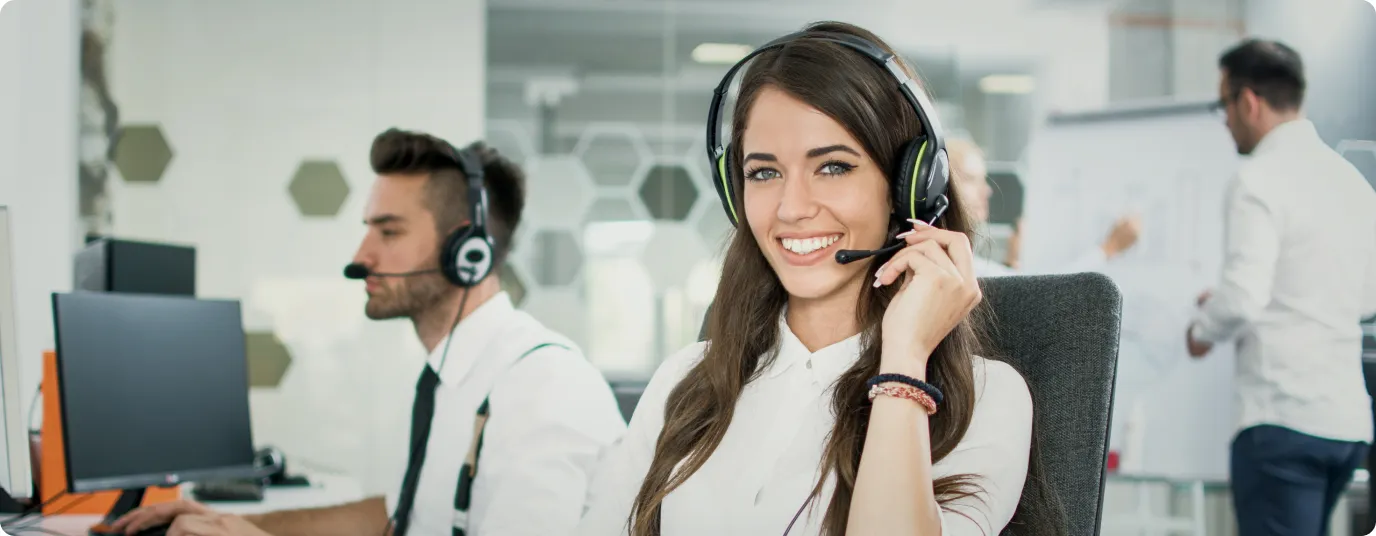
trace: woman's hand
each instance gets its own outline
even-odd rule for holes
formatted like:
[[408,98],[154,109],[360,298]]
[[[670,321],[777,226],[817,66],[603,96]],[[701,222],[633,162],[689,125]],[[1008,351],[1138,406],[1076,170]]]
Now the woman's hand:
[[875,287],[899,282],[902,286],[886,310],[882,325],[882,351],[881,372],[903,374],[925,380],[927,360],[936,347],[968,314],[983,298],[972,268],[972,248],[965,234],[940,229],[912,219],[916,229],[899,235],[909,244],[876,272]]

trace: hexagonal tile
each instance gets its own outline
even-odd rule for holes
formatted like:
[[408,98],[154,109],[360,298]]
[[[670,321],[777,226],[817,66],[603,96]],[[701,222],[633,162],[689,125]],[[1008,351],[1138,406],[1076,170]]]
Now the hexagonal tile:
[[591,179],[579,160],[575,156],[545,155],[532,160],[529,167],[528,191],[535,192],[527,197],[527,205],[524,212],[534,221],[563,226],[571,226],[581,221],[594,196]]
[[121,129],[115,142],[114,161],[125,181],[131,182],[154,183],[160,180],[173,156],[172,151],[158,124],[125,126]]
[[1369,182],[1376,186],[1376,141],[1354,140],[1344,140],[1338,144],[1339,152],[1356,167]]
[[641,167],[651,159],[651,153],[639,130],[632,125],[599,124],[588,127],[581,135],[572,152],[579,157],[597,185],[617,187],[630,185]]
[[502,264],[498,274],[502,290],[508,293],[513,304],[519,307],[525,298],[526,294],[526,286],[522,278],[511,263],[507,262]]
[[518,122],[506,120],[489,120],[486,129],[487,143],[513,162],[524,163],[529,158],[535,155],[533,144],[526,128]]
[[636,206],[629,200],[623,197],[598,197],[589,208],[586,216],[583,221],[585,225],[589,223],[620,221],[632,221],[645,219],[637,213]]
[[251,331],[246,334],[246,352],[250,387],[259,387],[274,388],[278,386],[291,364],[292,359],[289,351],[273,332]]
[[534,281],[543,286],[565,286],[571,284],[578,274],[583,263],[582,253],[574,237],[569,231],[561,229],[542,229],[533,236],[529,265]]
[[641,254],[640,259],[658,290],[682,286],[687,280],[694,266],[700,261],[709,257],[708,252],[703,246],[696,232],[691,226],[671,223],[658,223],[648,243]]
[[680,163],[659,163],[650,168],[639,189],[639,197],[653,218],[663,220],[682,221],[687,217],[698,197],[698,190],[688,171]]
[[698,217],[695,227],[706,247],[713,251],[724,250],[735,228],[731,224],[720,204],[715,202],[705,208]]
[[331,217],[337,214],[350,192],[349,186],[336,163],[332,161],[314,160],[306,160],[299,165],[288,187],[289,192],[301,215],[311,217]]

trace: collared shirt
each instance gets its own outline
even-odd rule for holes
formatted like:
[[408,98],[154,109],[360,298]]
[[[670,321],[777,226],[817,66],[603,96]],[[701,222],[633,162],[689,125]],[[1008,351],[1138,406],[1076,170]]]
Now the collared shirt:
[[1217,344],[1236,339],[1237,358],[1235,383],[1239,414],[1238,428],[1270,423],[1327,439],[1371,442],[1373,434],[1371,402],[1361,371],[1361,317],[1376,314],[1376,193],[1351,164],[1322,142],[1311,121],[1295,120],[1278,126],[1265,136],[1229,183],[1225,199],[1225,254],[1221,279],[1191,326],[1193,338]]
[[[743,389],[726,435],[705,464],[664,500],[661,511],[662,535],[782,535],[814,487],[826,439],[834,424],[830,386],[860,357],[860,335],[810,353],[780,318],[780,348],[773,364]],[[1006,363],[976,358],[974,368],[977,401],[971,424],[955,450],[933,466],[934,477],[971,473],[988,493],[946,505],[942,515],[943,535],[996,535],[1013,515],[1025,480],[1031,439],[1032,401],[1023,378]],[[581,536],[627,535],[626,520],[649,465],[663,424],[666,399],[671,390],[702,357],[707,343],[696,343],[674,354],[658,369],[641,398],[625,439],[610,453],[594,478],[588,511],[577,533]],[[834,477],[829,477],[817,506],[802,514],[789,535],[817,535],[834,486]]]
[[[453,332],[447,358],[443,358],[445,343],[441,342],[429,356],[427,367],[438,368],[440,377],[426,457],[419,478],[409,534],[416,536],[449,536],[456,517],[454,505],[459,472],[473,439],[475,414],[482,400],[490,394],[490,407],[467,524],[467,534],[477,536],[569,534],[580,518],[590,476],[600,455],[622,435],[626,427],[609,384],[572,341],[546,328],[525,312],[514,308],[507,294],[502,291],[461,320]],[[395,511],[402,478],[398,474],[394,491],[386,496],[389,515]],[[517,358],[543,342],[557,342],[565,347],[545,346],[516,362]]]

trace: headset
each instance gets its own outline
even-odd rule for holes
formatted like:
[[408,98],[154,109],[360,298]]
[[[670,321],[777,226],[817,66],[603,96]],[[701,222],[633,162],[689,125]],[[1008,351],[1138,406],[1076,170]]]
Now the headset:
[[473,150],[460,150],[446,143],[448,155],[455,161],[466,182],[469,223],[451,232],[442,243],[439,258],[440,268],[397,273],[385,273],[373,272],[363,265],[355,263],[347,265],[344,270],[345,277],[351,279],[364,279],[370,276],[403,277],[439,272],[452,284],[464,288],[474,287],[491,272],[494,258],[494,242],[487,229],[488,201],[484,184],[484,173],[480,158]]
[[[949,181],[949,166],[942,128],[936,115],[927,112],[934,109],[925,92],[904,70],[899,58],[866,39],[854,35],[801,31],[782,36],[758,48],[740,60],[728,70],[714,92],[707,123],[707,150],[713,176],[713,183],[731,225],[739,227],[740,215],[735,202],[739,199],[735,174],[740,173],[729,165],[730,146],[721,142],[721,119],[726,96],[736,72],[750,60],[765,51],[783,47],[795,41],[807,39],[826,41],[841,45],[858,52],[894,76],[900,91],[915,111],[924,133],[904,144],[892,179],[894,204],[893,214],[898,220],[919,219],[933,225],[950,204],[946,194]],[[871,256],[895,251],[903,246],[903,241],[879,250],[843,250],[836,253],[837,261],[843,264]]]

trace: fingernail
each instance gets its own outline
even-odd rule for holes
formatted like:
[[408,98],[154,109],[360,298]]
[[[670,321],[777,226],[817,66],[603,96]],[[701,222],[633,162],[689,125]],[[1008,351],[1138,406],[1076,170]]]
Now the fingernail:
[[876,275],[876,278],[872,286],[875,288],[881,287],[882,282]]
[[897,235],[894,237],[900,239],[913,234],[916,230],[910,230],[905,232],[904,232]]
[[924,221],[917,219],[908,219],[907,221],[919,227],[925,227],[930,225]]

